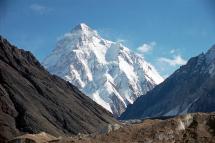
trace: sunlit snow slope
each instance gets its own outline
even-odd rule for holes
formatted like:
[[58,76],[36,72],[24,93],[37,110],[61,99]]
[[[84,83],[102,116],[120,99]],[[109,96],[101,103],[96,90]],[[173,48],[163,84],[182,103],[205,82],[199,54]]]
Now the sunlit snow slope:
[[82,23],[76,26],[71,32],[67,33],[58,41],[57,46],[47,58],[43,62],[44,66],[52,73],[58,75],[75,85],[87,95],[99,104],[111,112],[116,116],[118,116],[124,111],[128,104],[132,104],[137,97],[144,94],[151,89],[156,85],[163,81],[163,79],[154,68],[141,57],[127,48],[121,44],[116,42],[109,41],[102,38],[97,32],[86,25]]

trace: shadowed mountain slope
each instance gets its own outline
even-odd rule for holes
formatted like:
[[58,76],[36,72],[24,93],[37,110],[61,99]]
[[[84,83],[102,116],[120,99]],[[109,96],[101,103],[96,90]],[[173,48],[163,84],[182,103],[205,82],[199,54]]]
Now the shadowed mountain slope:
[[135,101],[133,105],[129,106],[125,112],[121,115],[120,119],[132,119],[152,117],[167,116],[172,116],[194,112],[211,112],[215,111],[215,46],[214,46],[205,53],[203,53],[196,57],[191,58],[186,65],[183,66],[179,69],[162,83],[149,92],[144,96],[142,96]]
[[38,133],[43,131],[56,136],[61,136],[82,133],[91,133],[98,132],[110,124],[117,123],[116,119],[113,119],[111,114],[79,91],[76,87],[60,78],[46,71],[30,52],[19,49],[9,43],[7,40],[0,36],[0,141],[6,140],[23,133]]

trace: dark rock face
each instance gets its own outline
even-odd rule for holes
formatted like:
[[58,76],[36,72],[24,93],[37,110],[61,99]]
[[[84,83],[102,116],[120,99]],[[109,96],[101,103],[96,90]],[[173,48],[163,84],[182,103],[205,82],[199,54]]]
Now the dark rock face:
[[116,123],[111,114],[79,91],[76,87],[56,76],[49,74],[34,57],[31,53],[15,47],[8,42],[4,38],[0,37],[0,142],[6,140],[23,133],[36,133],[44,131],[53,135],[58,136],[70,135],[79,133],[90,133],[97,132],[109,124]]
[[201,54],[198,56],[190,59],[187,64],[181,67],[173,74],[162,83],[149,92],[144,96],[142,96],[135,101],[134,104],[129,106],[125,112],[121,115],[120,119],[132,119],[152,117],[167,116],[173,116],[193,112],[210,112],[215,111],[215,47],[213,47],[205,54]]

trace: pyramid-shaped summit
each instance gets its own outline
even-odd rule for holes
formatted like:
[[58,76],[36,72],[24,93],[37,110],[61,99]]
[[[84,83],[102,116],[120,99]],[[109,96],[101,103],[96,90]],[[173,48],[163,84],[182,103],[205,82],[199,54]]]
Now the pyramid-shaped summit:
[[[82,23],[81,23],[77,25],[71,30],[70,34],[74,34],[74,35],[78,36],[79,33],[79,36],[83,36],[83,35],[91,37],[90,36],[92,37],[92,35],[97,36],[98,36],[98,33],[87,25],[88,24]],[[69,34],[68,32],[67,34]]]
[[76,25],[74,29],[79,29],[85,31],[85,30],[89,30],[91,28],[89,26],[84,23],[79,23],[81,24]]
[[62,39],[58,41],[56,48],[50,54],[43,62],[44,66],[52,73],[58,75],[77,86],[78,88],[95,101],[106,109],[111,112],[116,116],[119,116],[126,109],[127,105],[133,103],[139,96],[143,95],[150,90],[156,85],[163,81],[163,79],[154,68],[141,57],[131,51],[126,47],[121,44],[104,39],[94,30],[85,24],[81,23],[74,28],[72,32],[66,33]]

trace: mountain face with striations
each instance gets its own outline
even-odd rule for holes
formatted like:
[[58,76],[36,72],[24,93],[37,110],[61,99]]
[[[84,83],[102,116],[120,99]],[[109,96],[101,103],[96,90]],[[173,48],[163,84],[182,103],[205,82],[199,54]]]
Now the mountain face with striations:
[[46,132],[53,135],[58,136],[71,135],[81,133],[93,133],[98,132],[110,124],[117,124],[117,120],[113,119],[111,114],[86,96],[70,83],[56,76],[52,75],[44,69],[31,53],[17,48],[9,43],[9,42],[0,36],[0,142],[3,142],[16,136],[26,133],[33,133]]
[[196,57],[190,59],[187,64],[181,67],[174,73],[162,83],[156,87],[151,91],[144,96],[142,96],[135,101],[133,105],[129,106],[125,112],[121,115],[120,119],[130,119],[151,117],[166,116],[171,116],[193,112],[210,112],[215,111],[215,45],[204,54],[203,53]]
[[69,33],[65,34],[63,38],[58,42],[56,47],[48,57],[44,60],[43,65],[52,73],[58,75],[64,79],[70,82],[76,86],[84,93],[92,99],[112,113],[116,116],[118,116],[126,109],[127,105],[133,103],[137,97],[144,94],[150,90],[156,85],[163,81],[163,79],[152,66],[148,63],[141,57],[136,54],[121,44],[116,42],[112,42],[108,40],[103,39],[97,32],[86,25],[82,23],[78,25]]

